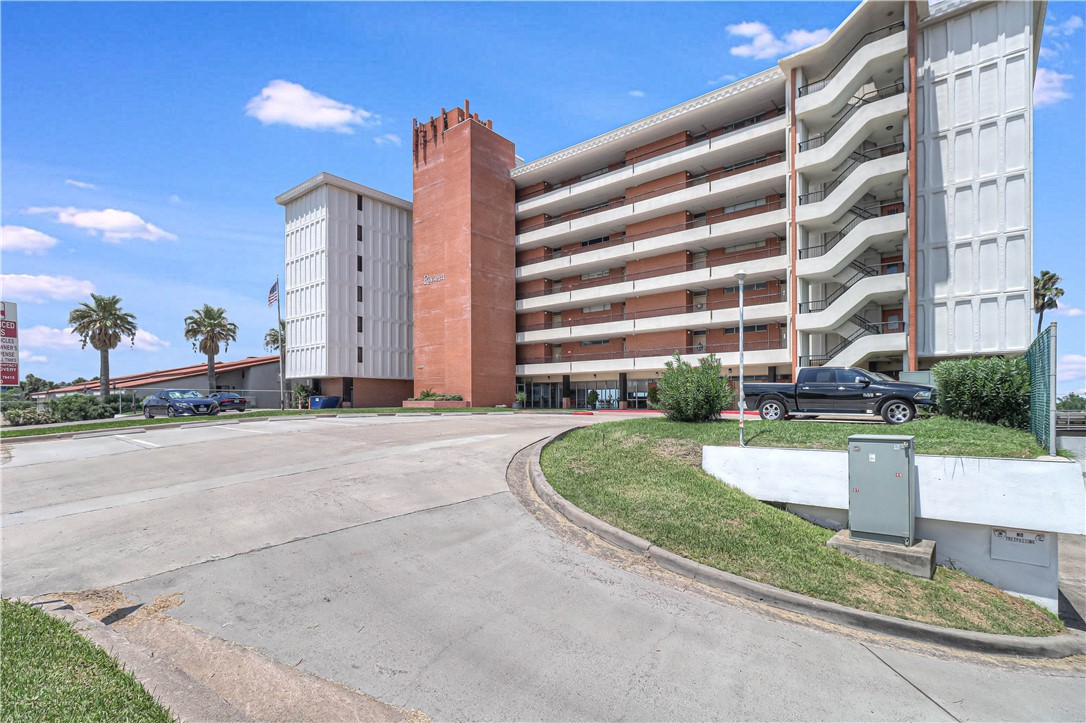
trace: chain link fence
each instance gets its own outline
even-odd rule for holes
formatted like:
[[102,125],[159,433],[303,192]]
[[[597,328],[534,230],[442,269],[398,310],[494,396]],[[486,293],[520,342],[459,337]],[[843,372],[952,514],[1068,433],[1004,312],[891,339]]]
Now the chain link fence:
[[1056,406],[1056,373],[1057,345],[1056,322],[1053,322],[1039,334],[1026,352],[1026,359],[1030,377],[1030,428],[1040,445],[1048,449],[1051,456],[1056,454],[1055,416]]

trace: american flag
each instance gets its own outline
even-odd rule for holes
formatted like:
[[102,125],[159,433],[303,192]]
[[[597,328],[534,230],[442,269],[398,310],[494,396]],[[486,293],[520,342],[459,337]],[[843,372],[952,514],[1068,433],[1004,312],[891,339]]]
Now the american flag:
[[268,299],[268,305],[269,307],[273,305],[278,301],[279,295],[279,283],[278,279],[269,290]]

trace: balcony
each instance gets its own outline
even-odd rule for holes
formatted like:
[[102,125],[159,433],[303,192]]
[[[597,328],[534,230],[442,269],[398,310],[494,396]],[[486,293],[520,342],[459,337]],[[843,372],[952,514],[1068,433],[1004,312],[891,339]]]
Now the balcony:
[[902,262],[885,263],[875,267],[870,267],[854,262],[857,272],[823,300],[803,302],[799,303],[799,314],[796,319],[796,329],[807,332],[832,332],[862,307],[872,303],[883,305],[903,298],[906,286],[906,277]]
[[868,250],[889,251],[897,244],[902,243],[906,228],[906,217],[903,211],[903,204],[892,204],[885,207],[874,206],[872,210],[881,211],[887,215],[880,216],[871,214],[864,209],[857,209],[866,215],[854,214],[851,221],[833,235],[828,235],[821,244],[800,250],[799,259],[796,264],[796,276],[811,280],[830,280],[839,273],[860,254]]
[[[554,323],[526,325],[518,329],[517,342],[526,344],[557,343],[594,338],[608,338],[684,328],[715,328],[736,324],[738,320],[738,297],[712,302],[669,307],[657,309],[580,317],[568,321],[558,320]],[[785,318],[789,313],[786,288],[769,293],[745,296],[744,303],[746,321]]]
[[548,210],[559,210],[574,205],[587,205],[593,201],[621,195],[628,186],[641,184],[684,169],[727,164],[727,156],[753,150],[769,151],[783,146],[787,121],[782,112],[763,112],[693,137],[693,142],[683,140],[636,157],[622,160],[556,184],[534,184],[543,187],[518,190],[516,212],[518,217]]
[[759,275],[770,276],[787,268],[786,244],[737,252],[717,259],[709,259],[634,273],[623,273],[579,281],[559,288],[525,292],[517,296],[517,312],[544,311],[618,301],[634,295],[647,295],[689,288],[708,288],[721,287],[734,280],[734,267],[741,263],[752,277]]
[[845,98],[863,83],[872,78],[884,78],[887,71],[900,73],[907,48],[907,40],[903,22],[899,21],[867,33],[846,53],[831,71],[819,79],[800,87],[796,104],[797,117],[807,120],[831,116],[842,104]]
[[778,195],[782,193],[785,175],[783,151],[712,171],[634,196],[621,198],[569,212],[562,216],[523,226],[519,229],[515,243],[517,250],[525,250],[544,245],[559,246],[614,232],[626,225],[679,211],[707,210],[716,206],[727,207],[744,204],[738,202],[752,197]]
[[898,126],[907,113],[907,99],[902,81],[899,81],[870,92],[854,100],[830,128],[799,144],[796,159],[796,169],[810,175],[827,173],[840,164],[848,154],[849,149],[855,148],[859,142],[870,137],[877,132],[882,133],[888,128],[899,130]]
[[[577,354],[563,356],[560,361],[545,357],[530,358],[519,361],[516,366],[517,376],[534,375],[615,372],[637,370],[661,370],[677,351],[683,360],[695,364],[703,357],[711,353],[717,353],[725,367],[738,365],[738,338],[733,342],[705,345]],[[764,341],[745,340],[744,347],[745,362],[750,366],[788,363],[790,357],[786,341],[787,333],[782,333],[781,338]]]
[[894,143],[882,147],[853,153],[847,166],[833,179],[825,183],[822,188],[799,196],[795,215],[798,222],[808,225],[832,226],[831,219],[837,219],[863,196],[876,188],[884,188],[896,192],[906,171],[906,157],[903,144]]
[[570,249],[551,251],[516,269],[516,281],[526,281],[547,277],[567,277],[576,273],[609,268],[629,257],[644,258],[689,248],[704,249],[721,247],[728,241],[777,235],[772,230],[786,223],[784,199],[760,203],[752,201],[755,205],[682,223],[634,234],[612,234],[608,241]]

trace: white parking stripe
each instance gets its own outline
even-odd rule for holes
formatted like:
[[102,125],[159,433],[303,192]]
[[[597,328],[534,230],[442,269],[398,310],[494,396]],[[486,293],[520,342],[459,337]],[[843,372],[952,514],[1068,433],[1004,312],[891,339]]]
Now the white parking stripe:
[[156,448],[161,447],[161,445],[125,435],[112,435],[114,439],[119,439],[126,442],[130,442],[144,445]]
[[240,427],[226,426],[219,425],[217,428],[228,429],[232,431],[242,431],[250,433],[261,434],[274,434],[271,432],[261,431],[253,429],[249,429],[244,427]]

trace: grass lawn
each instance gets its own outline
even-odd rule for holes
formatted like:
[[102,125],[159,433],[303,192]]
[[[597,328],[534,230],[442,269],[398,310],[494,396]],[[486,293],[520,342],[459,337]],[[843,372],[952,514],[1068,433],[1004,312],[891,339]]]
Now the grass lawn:
[[[1012,635],[1043,636],[1060,632],[1063,626],[1050,612],[958,571],[940,567],[931,581],[878,565],[856,560],[825,546],[833,532],[759,501],[701,471],[701,445],[737,443],[737,422],[683,424],[656,418],[599,424],[578,430],[543,450],[542,465],[548,480],[559,494],[589,513],[679,555],[762,583],[860,609],[946,627]],[[916,434],[918,452],[1023,456],[1039,454],[1021,433],[980,425],[933,419],[896,427],[881,426],[760,422],[748,423],[748,438],[765,446],[800,446],[843,449],[847,435],[855,431]]]
[[26,604],[2,600],[0,614],[2,638],[0,645],[0,703],[3,721],[53,721],[72,720],[95,721],[173,721],[171,714],[156,702],[132,676],[125,672],[101,649],[72,630],[70,625]]
[[394,407],[390,408],[343,408],[319,410],[299,410],[295,409],[281,410],[257,410],[240,414],[236,413],[223,413],[215,417],[201,416],[166,418],[162,416],[147,420],[141,416],[125,419],[91,420],[67,424],[33,428],[5,427],[0,433],[0,438],[9,438],[61,433],[73,433],[114,428],[141,427],[163,424],[209,421],[230,421],[236,418],[295,416],[304,416],[322,414],[335,414],[340,416],[369,413],[387,414],[406,413],[428,414],[444,412],[505,412],[512,413],[512,409],[479,407],[439,409]]

